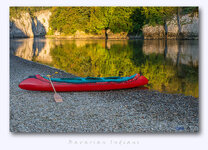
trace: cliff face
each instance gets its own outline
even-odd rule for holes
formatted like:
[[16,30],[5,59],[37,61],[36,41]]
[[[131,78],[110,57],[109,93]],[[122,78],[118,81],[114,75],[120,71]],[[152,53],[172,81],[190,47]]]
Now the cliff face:
[[31,17],[29,13],[22,13],[18,18],[14,18],[10,19],[10,38],[14,38],[19,37],[21,38],[26,37],[34,37],[33,31],[32,28],[32,22],[33,22]]
[[142,30],[143,31],[144,39],[165,39],[163,38],[172,39],[198,39],[199,29],[199,19],[198,15],[196,15],[192,16],[191,14],[187,14],[179,17],[179,20],[177,20],[177,16],[175,16],[170,20],[166,22],[166,26],[160,25],[155,26],[145,25]]
[[187,16],[183,16],[181,19],[181,31],[183,36],[189,38],[189,37],[192,38],[198,38],[199,30],[199,20],[198,16],[194,15],[196,16],[191,17],[190,15],[185,15]]
[[44,36],[48,32],[49,26],[49,20],[51,13],[50,11],[42,11],[35,14],[34,13],[34,17],[30,17],[32,16],[30,14],[26,12],[22,13],[17,17],[19,18],[10,18],[10,38],[20,38],[33,37]]
[[42,36],[46,35],[47,31],[48,33],[49,27],[49,21],[51,14],[51,12],[49,11],[40,11],[42,12],[38,12],[34,15],[36,16],[33,20],[33,25],[32,23],[34,35],[37,36]]
[[142,29],[143,33],[144,39],[161,39],[165,38],[165,30],[163,26],[162,25],[152,26],[146,25],[143,27],[143,31]]

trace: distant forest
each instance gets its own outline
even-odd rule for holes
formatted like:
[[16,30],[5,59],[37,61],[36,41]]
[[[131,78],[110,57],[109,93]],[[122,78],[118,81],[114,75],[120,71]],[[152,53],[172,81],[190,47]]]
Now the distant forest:
[[198,13],[198,7],[10,7],[10,17],[17,17],[22,12],[27,12],[32,16],[30,17],[35,17],[35,13],[39,11],[46,10],[50,10],[52,13],[49,23],[50,23],[50,31],[47,33],[52,35],[56,31],[60,32],[66,35],[74,34],[78,30],[86,32],[84,33],[100,34],[104,32],[106,33],[109,28],[113,33],[126,32],[130,34],[140,34],[142,27],[146,24],[152,25],[154,26],[160,24],[162,25],[166,23],[166,20],[171,19],[175,15],[179,16],[181,15]]

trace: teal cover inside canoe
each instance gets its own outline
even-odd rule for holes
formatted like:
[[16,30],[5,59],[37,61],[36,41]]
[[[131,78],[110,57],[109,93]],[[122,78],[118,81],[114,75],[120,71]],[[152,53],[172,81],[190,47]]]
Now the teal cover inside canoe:
[[[72,78],[51,78],[51,81],[56,82],[60,82],[75,83],[87,83],[102,82],[123,82],[131,79],[135,77],[136,75],[137,74],[127,77],[116,77],[118,76],[112,77],[88,77],[84,78],[80,77]],[[49,78],[44,76],[41,76],[44,78],[48,80],[49,80]]]

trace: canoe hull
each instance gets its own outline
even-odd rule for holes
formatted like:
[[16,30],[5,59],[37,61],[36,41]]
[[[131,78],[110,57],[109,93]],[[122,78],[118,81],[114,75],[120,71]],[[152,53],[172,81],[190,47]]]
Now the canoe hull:
[[[63,92],[83,91],[99,91],[112,90],[123,89],[132,88],[140,86],[142,86],[148,83],[148,81],[144,76],[140,76],[138,73],[134,78],[124,82],[104,82],[88,83],[84,83],[80,84],[59,82],[53,82],[54,88],[55,86],[56,91]],[[46,79],[39,75],[35,75],[34,77],[30,77],[22,81],[19,85],[20,88],[25,90],[40,91],[53,91],[52,85],[51,85],[50,81]]]

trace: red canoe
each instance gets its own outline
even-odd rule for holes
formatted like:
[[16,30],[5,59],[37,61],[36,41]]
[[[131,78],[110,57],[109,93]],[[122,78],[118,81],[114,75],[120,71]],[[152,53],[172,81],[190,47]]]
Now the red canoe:
[[[112,90],[121,89],[132,88],[140,86],[142,86],[148,83],[148,82],[147,78],[138,74],[136,74],[132,79],[122,82],[103,82],[85,83],[77,83],[57,82],[53,82],[54,88],[55,86],[56,91],[60,91],[64,92],[71,91],[97,91]],[[20,88],[25,90],[42,91],[53,91],[52,85],[51,85],[50,81],[40,75],[36,75],[34,76],[28,77],[28,78],[22,81],[19,85]]]

